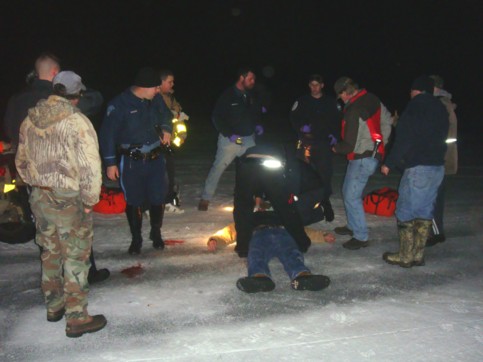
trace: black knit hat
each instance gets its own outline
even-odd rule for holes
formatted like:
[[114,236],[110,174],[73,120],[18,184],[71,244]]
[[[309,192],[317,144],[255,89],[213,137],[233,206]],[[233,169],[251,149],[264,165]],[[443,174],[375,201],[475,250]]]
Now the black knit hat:
[[415,79],[412,84],[411,89],[412,90],[416,90],[430,94],[433,94],[434,88],[434,80],[428,76],[423,75]]
[[160,75],[157,71],[152,68],[148,67],[146,67],[139,70],[134,80],[134,81],[133,85],[138,87],[147,88],[151,88],[159,86],[161,83]]

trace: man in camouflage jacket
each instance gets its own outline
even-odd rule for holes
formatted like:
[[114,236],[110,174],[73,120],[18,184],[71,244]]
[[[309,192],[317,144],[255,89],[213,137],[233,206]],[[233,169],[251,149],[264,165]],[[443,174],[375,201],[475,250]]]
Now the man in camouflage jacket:
[[54,93],[48,99],[39,101],[36,107],[30,109],[27,117],[21,125],[18,149],[16,157],[16,167],[22,179],[32,187],[30,202],[36,222],[36,242],[42,249],[42,280],[41,284],[47,306],[47,320],[51,322],[59,321],[66,314],[66,336],[76,337],[102,329],[107,323],[103,315],[90,316],[87,311],[88,283],[87,279],[90,263],[89,259],[93,238],[92,206],[98,202],[102,180],[101,171],[101,164],[96,133],[90,121],[75,107],[85,87],[76,73],[65,71],[60,73],[53,79]]

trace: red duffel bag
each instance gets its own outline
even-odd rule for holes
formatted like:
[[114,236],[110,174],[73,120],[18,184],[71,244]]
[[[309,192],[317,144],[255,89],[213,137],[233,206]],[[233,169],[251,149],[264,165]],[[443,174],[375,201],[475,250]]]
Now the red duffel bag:
[[373,191],[365,196],[363,202],[364,209],[366,213],[389,217],[394,215],[396,207],[396,203],[398,198],[398,194],[397,190],[388,187],[384,187]]
[[93,207],[93,211],[104,214],[114,214],[123,213],[126,207],[126,203],[123,192],[118,189],[109,189],[104,186],[102,186],[101,190],[100,201]]

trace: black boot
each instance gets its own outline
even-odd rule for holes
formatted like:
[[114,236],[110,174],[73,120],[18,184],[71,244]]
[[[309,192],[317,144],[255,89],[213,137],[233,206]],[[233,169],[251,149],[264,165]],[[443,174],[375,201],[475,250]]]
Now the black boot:
[[88,280],[89,284],[93,284],[96,283],[101,282],[109,278],[110,274],[109,270],[105,268],[98,270],[96,266],[94,255],[93,248],[91,248],[90,260],[91,264],[88,275]]
[[141,226],[142,228],[142,208],[139,206],[126,205],[126,213],[132,236],[132,241],[128,251],[129,254],[134,255],[140,254],[142,243]]
[[323,207],[324,213],[325,218],[327,222],[332,222],[334,219],[335,218],[334,211],[331,204],[330,200],[327,198],[321,202],[321,206]]
[[164,209],[165,205],[151,205],[149,210],[150,214],[150,226],[151,224],[150,238],[153,242],[153,247],[156,249],[164,249],[165,245],[161,235],[161,230],[164,214]]

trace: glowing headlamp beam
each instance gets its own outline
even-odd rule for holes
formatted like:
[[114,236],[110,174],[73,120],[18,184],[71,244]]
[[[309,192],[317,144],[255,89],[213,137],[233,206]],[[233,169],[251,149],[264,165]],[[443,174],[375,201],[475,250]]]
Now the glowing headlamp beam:
[[266,159],[268,160],[263,160],[261,164],[265,167],[272,169],[275,169],[283,167],[282,163],[278,160],[274,159]]

